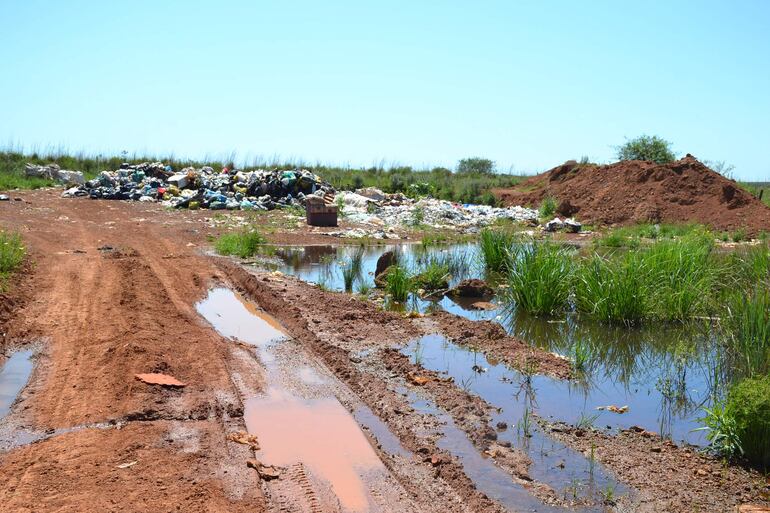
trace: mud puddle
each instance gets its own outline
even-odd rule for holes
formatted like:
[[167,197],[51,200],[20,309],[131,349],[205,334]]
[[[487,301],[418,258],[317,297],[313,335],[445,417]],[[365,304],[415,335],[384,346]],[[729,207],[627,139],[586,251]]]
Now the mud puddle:
[[498,440],[505,440],[523,451],[531,458],[530,475],[534,480],[551,486],[567,503],[586,502],[600,504],[608,489],[616,496],[627,491],[618,483],[595,461],[567,447],[541,431],[533,415],[562,417],[565,410],[581,409],[581,400],[570,393],[567,382],[540,376],[526,375],[486,359],[484,355],[459,346],[439,335],[428,335],[412,342],[401,351],[412,360],[426,368],[452,377],[458,386],[479,396],[500,410],[492,415],[492,426],[498,426]]
[[[387,472],[374,449],[355,420],[334,394],[332,379],[324,376],[324,371],[311,365],[307,356],[287,335],[275,320],[229,289],[216,287],[197,306],[198,312],[211,323],[221,335],[255,346],[266,370],[268,384],[265,393],[245,400],[245,416],[248,431],[258,437],[260,449],[255,453],[260,462],[285,469],[284,476],[276,482],[276,486],[290,486],[292,480],[311,506],[336,503],[342,511],[363,512],[372,510],[376,502],[373,496],[381,493],[368,486]],[[374,433],[383,436],[383,445],[390,445],[395,437],[375,416],[368,424]],[[312,485],[308,482],[307,474],[311,476]],[[276,493],[281,496],[282,487]]]
[[19,394],[26,384],[33,369],[34,365],[32,359],[33,351],[29,350],[15,351],[5,363],[0,370],[0,419],[6,416],[10,411],[11,407]]
[[413,393],[406,393],[411,407],[419,414],[426,414],[436,417],[442,425],[437,446],[447,451],[460,461],[464,471],[482,493],[502,504],[512,511],[543,512],[561,512],[577,510],[545,505],[532,495],[526,488],[513,482],[512,477],[505,472],[490,459],[483,457],[461,429],[457,427],[451,417],[435,406],[432,402]]

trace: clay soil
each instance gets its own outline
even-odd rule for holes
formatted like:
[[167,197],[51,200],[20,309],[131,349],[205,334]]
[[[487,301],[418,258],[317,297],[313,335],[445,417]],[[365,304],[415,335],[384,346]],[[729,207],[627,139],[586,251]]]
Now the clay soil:
[[732,181],[711,170],[690,154],[682,159],[667,165],[644,161],[627,161],[606,165],[580,164],[569,162],[526,180],[513,188],[495,190],[494,194],[506,205],[539,205],[545,197],[554,197],[558,202],[558,215],[574,217],[585,223],[597,225],[624,225],[638,223],[700,223],[721,231],[745,230],[752,235],[770,228],[770,208]]
[[[326,292],[293,278],[243,266],[238,262],[208,254],[208,237],[223,229],[212,213],[166,211],[156,205],[58,198],[58,190],[14,194],[24,199],[0,204],[0,226],[21,233],[30,249],[30,262],[14,283],[0,321],[0,356],[25,345],[36,350],[33,375],[7,416],[0,420],[0,502],[2,511],[268,511],[339,512],[332,504],[319,508],[305,475],[287,471],[277,480],[266,482],[246,463],[258,456],[248,446],[231,441],[231,434],[245,430],[244,400],[265,391],[267,375],[255,349],[219,336],[196,312],[195,305],[214,285],[231,287],[278,320],[307,360],[333,378],[338,400],[353,414],[364,404],[395,436],[407,455],[394,455],[375,430],[363,429],[387,471],[382,483],[377,511],[462,512],[503,511],[503,507],[478,490],[457,459],[438,445],[441,426],[434,416],[415,413],[408,400],[409,393],[428,399],[449,416],[474,446],[510,475],[512,486],[521,486],[544,502],[563,506],[561,495],[529,476],[530,460],[520,451],[496,440],[488,404],[436,373],[428,372],[396,349],[418,335],[440,332],[460,344],[472,345],[492,358],[559,378],[569,376],[569,364],[557,356],[531,349],[525,342],[509,337],[493,323],[470,321],[442,313],[416,319],[382,310],[377,304],[340,293]],[[713,512],[744,502],[767,503],[764,489],[728,468],[728,477],[717,485],[708,479],[672,501],[658,501],[659,511],[688,511],[697,506]],[[668,492],[683,468],[658,464],[643,481],[628,472],[631,462],[600,456],[611,469],[646,497]],[[305,243],[314,237],[327,241],[324,236],[295,224],[281,229],[279,220],[268,237],[283,243]],[[134,378],[141,373],[167,373],[187,385],[181,388],[147,384]],[[625,438],[596,440],[614,450],[624,451]],[[697,459],[687,471],[718,463]]]

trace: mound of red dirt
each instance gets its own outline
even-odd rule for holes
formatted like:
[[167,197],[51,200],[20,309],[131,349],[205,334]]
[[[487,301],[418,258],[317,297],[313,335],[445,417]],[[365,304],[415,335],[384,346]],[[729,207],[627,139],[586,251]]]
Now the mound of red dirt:
[[680,160],[665,164],[643,161],[623,161],[608,165],[581,164],[571,161],[529,179],[510,189],[499,189],[492,191],[506,205],[538,205],[545,197],[552,196],[559,202],[557,212],[561,216],[574,216],[586,224],[618,225],[650,222],[655,223],[701,223],[723,231],[731,231],[743,228],[751,235],[763,230],[770,231],[770,208],[737,184],[710,169],[690,154]]

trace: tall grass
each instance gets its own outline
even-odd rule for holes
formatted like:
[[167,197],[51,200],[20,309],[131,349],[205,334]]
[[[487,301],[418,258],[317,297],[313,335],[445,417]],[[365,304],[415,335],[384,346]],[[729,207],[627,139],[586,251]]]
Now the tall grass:
[[349,258],[345,265],[343,265],[342,270],[343,280],[346,293],[347,292],[352,292],[353,288],[354,282],[361,279],[363,274],[362,272],[362,268],[364,253],[364,246],[359,246],[353,256]]
[[409,294],[413,287],[412,279],[407,269],[401,265],[392,265],[387,272],[385,288],[386,293],[390,296],[391,300],[400,303],[404,303],[408,298]]
[[247,258],[253,256],[258,252],[260,247],[266,240],[259,232],[252,230],[246,230],[238,232],[234,232],[221,235],[215,242],[215,249],[219,254],[229,256],[237,256],[241,258]]
[[450,271],[449,266],[439,260],[429,260],[425,265],[420,268],[418,273],[414,277],[414,282],[415,286],[426,291],[432,292],[449,288]]
[[504,231],[487,229],[483,229],[480,234],[479,247],[485,270],[489,272],[504,272],[508,270],[510,266],[511,251],[517,238],[514,234]]
[[728,394],[726,408],[733,420],[735,429],[743,454],[750,463],[762,469],[770,469],[770,375],[759,378],[747,378],[732,386]]
[[5,289],[5,283],[12,272],[16,271],[21,265],[26,254],[26,250],[22,242],[21,236],[17,234],[0,231],[0,291]]
[[752,292],[736,291],[728,297],[728,309],[725,322],[725,326],[727,330],[726,338],[728,347],[731,351],[734,361],[734,372],[740,375],[750,377],[770,374],[770,293],[765,285],[759,285]]
[[631,252],[623,256],[606,258],[596,254],[589,260],[577,266],[575,284],[575,305],[577,310],[586,315],[605,322],[620,322],[626,324],[633,324],[644,318],[647,312],[646,297],[642,274],[637,264],[637,260]]
[[565,249],[549,243],[534,243],[524,244],[511,251],[512,261],[508,275],[508,291],[509,299],[513,301],[517,308],[535,315],[549,315],[568,308],[571,289],[571,282],[574,264],[571,256]]
[[552,219],[555,215],[558,204],[557,205],[557,201],[554,197],[548,196],[541,201],[538,211],[539,217],[542,220],[548,220]]

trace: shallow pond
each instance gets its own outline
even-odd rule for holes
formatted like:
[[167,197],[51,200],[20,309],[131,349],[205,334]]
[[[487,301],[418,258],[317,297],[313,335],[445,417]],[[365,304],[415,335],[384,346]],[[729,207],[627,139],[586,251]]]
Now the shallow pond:
[[0,419],[8,414],[16,398],[26,384],[32,371],[34,365],[32,359],[32,350],[16,351],[10,357],[0,368]]
[[[578,345],[587,357],[579,378],[571,381],[554,380],[540,376],[532,376],[533,391],[538,401],[540,415],[573,423],[591,423],[599,427],[625,428],[638,425],[676,440],[699,445],[705,443],[704,431],[695,431],[704,406],[708,406],[719,381],[714,367],[716,342],[711,326],[656,325],[637,328],[613,327],[567,315],[554,319],[535,318],[505,308],[489,311],[470,310],[470,302],[443,296],[433,301],[412,297],[406,307],[423,311],[441,309],[474,320],[491,320],[501,323],[509,333],[541,348],[572,358]],[[309,282],[320,284],[331,290],[344,290],[341,268],[359,249],[351,246],[278,247],[274,252],[281,262],[279,270]],[[397,249],[410,269],[431,257],[450,259],[456,270],[450,284],[472,277],[484,278],[477,244],[469,244],[429,247],[414,245],[364,247],[362,260],[363,279],[371,285],[377,260],[385,251]],[[467,356],[458,348],[444,352],[441,356],[450,365],[467,365]],[[596,408],[608,406],[628,407],[626,413],[620,414]],[[513,381],[519,381],[520,376],[512,376]]]

